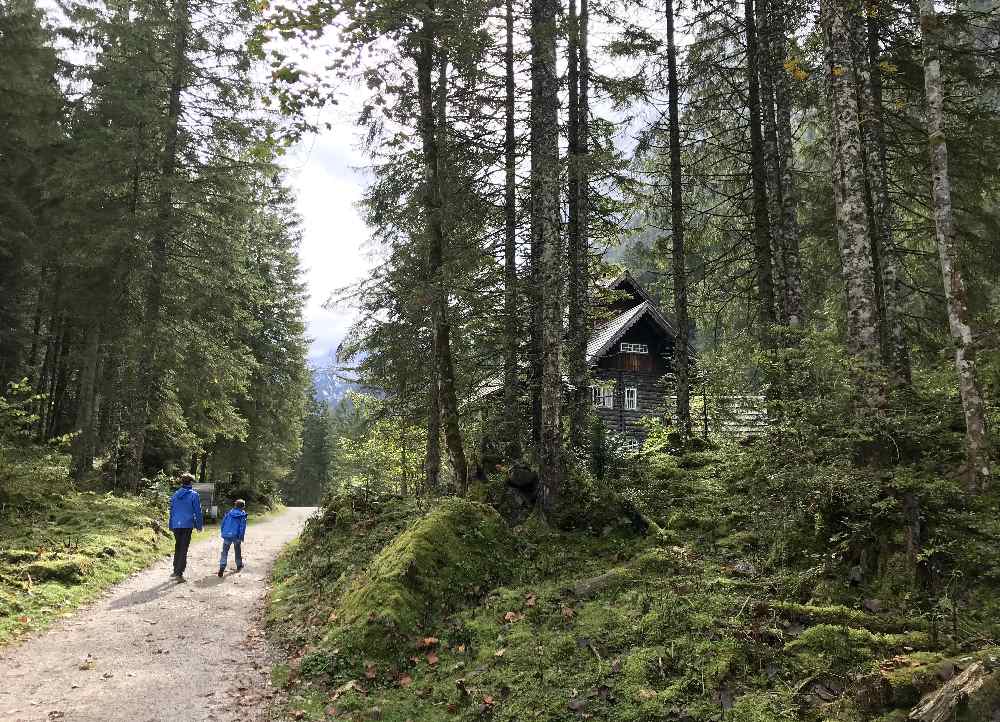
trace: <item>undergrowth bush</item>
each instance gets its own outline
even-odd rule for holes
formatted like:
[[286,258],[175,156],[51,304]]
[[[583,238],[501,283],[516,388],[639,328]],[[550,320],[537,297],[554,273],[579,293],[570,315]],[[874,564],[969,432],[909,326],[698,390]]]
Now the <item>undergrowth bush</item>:
[[33,409],[44,397],[34,394],[27,381],[10,384],[5,394],[0,395],[0,505],[40,503],[39,501],[56,493],[70,490],[72,486],[68,471],[69,467],[69,458],[65,451],[68,441],[67,437],[60,437],[46,444],[35,443],[32,439],[31,428],[38,418]]

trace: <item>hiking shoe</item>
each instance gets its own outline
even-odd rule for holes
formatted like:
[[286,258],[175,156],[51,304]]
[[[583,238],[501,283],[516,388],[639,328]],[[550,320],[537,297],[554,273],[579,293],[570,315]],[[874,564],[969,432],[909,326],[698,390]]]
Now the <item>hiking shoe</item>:
[[243,567],[244,566],[239,566],[236,568],[236,572],[238,572],[242,571]]
[[186,583],[187,580],[182,576],[184,575],[177,575],[176,579],[177,583]]
[[224,568],[220,568],[220,569],[218,572],[218,577],[222,578],[224,574]]

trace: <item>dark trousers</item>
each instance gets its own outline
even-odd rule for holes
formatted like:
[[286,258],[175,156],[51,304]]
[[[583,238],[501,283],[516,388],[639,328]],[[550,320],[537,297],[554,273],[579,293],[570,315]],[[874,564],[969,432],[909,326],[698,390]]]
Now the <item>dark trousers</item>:
[[184,529],[172,529],[175,538],[175,542],[173,564],[173,570],[176,575],[183,575],[186,568],[188,550],[190,545],[193,530],[189,528]]

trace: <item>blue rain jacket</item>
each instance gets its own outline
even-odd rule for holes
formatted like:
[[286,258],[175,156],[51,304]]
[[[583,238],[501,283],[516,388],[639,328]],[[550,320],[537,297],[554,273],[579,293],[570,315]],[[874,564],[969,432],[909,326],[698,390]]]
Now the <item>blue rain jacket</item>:
[[203,526],[203,519],[200,498],[199,494],[190,487],[182,487],[171,496],[169,522],[169,529],[177,529],[194,528],[200,531]]
[[244,510],[233,508],[225,516],[221,524],[221,536],[223,539],[243,542],[247,523],[247,514]]

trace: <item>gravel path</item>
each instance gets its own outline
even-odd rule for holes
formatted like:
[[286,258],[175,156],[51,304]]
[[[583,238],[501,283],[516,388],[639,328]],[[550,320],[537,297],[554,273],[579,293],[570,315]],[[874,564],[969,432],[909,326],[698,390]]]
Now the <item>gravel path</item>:
[[245,568],[240,574],[232,573],[233,560],[224,579],[216,577],[221,541],[215,538],[191,544],[185,585],[170,580],[171,562],[165,558],[118,585],[102,600],[55,624],[49,631],[12,648],[0,649],[0,721],[9,722],[63,720],[70,722],[193,722],[199,720],[263,720],[270,697],[269,667],[259,616],[271,566],[280,549],[298,534],[313,508],[291,508],[281,515],[249,527],[243,549]]

